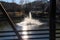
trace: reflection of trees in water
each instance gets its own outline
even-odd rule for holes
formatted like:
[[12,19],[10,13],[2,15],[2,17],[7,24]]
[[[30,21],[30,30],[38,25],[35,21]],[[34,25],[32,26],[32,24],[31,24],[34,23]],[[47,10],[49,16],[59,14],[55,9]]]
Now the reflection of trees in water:
[[11,26],[8,21],[2,21],[4,22],[0,22],[0,31],[9,31],[13,30],[11,27]]
[[10,24],[6,21],[2,22],[0,22],[0,29],[3,29],[9,25]]
[[43,25],[37,26],[32,29],[37,29],[38,30],[44,28],[49,28],[48,22],[45,22]]

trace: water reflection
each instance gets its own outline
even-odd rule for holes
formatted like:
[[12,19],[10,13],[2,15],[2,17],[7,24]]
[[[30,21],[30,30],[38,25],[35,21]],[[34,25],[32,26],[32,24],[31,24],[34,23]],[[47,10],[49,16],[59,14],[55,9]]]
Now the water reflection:
[[[43,21],[43,23],[40,21],[32,18],[32,16],[30,12],[28,13],[30,13],[28,17],[27,17],[21,22],[15,24],[17,24],[16,27],[17,30],[21,30],[23,31],[18,33],[22,34],[22,38],[25,40],[31,40],[29,38],[36,38],[45,37],[49,37],[49,34],[45,35],[27,35],[30,34],[40,34],[45,33],[49,33],[49,31],[48,30],[46,31],[27,31],[30,30],[35,30],[44,29],[49,29],[47,21],[45,24]],[[13,31],[13,30],[9,24],[7,23],[4,27],[3,25],[3,29],[0,29],[0,31]],[[14,32],[8,33],[10,32],[6,33],[2,33],[2,34],[0,32],[0,35],[14,35],[16,34]],[[4,38],[6,37],[0,38],[1,40],[4,39],[13,39],[18,37],[15,36],[13,37],[8,37]],[[4,25],[6,23],[5,21]],[[44,40],[46,39],[41,39]],[[38,40],[40,40],[39,38]],[[25,31],[24,32],[24,30],[25,30]],[[35,39],[35,40],[36,40],[37,39]],[[48,40],[48,39],[47,38],[47,40]]]
[[[31,37],[29,35],[28,37],[28,32],[27,31],[30,30],[35,29],[33,28],[40,27],[38,26],[45,24],[41,22],[32,18],[32,16],[31,12],[29,12],[29,16],[24,19],[25,20],[19,23],[16,24],[21,27],[22,25],[22,31],[23,37],[22,35],[23,40],[29,40],[27,39]],[[26,31],[24,31],[25,29]],[[32,33],[32,32],[31,31],[31,33]]]
[[2,30],[6,31],[4,30],[8,31],[9,29],[8,28],[12,29],[11,28],[11,27],[7,21],[4,21],[0,23],[0,32]]

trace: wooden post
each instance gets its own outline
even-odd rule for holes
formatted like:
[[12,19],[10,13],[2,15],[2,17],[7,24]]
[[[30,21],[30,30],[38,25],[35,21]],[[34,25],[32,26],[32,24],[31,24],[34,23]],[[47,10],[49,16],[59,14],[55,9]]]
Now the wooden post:
[[0,4],[0,9],[8,19],[8,21],[11,25],[11,26],[16,34],[18,38],[18,40],[22,40],[21,36],[20,35],[17,30],[16,31],[15,25],[10,17],[6,11],[1,3]]
[[50,6],[49,10],[50,8],[49,16],[50,20],[49,20],[50,32],[50,38],[49,36],[50,40],[56,40],[56,0],[50,0]]

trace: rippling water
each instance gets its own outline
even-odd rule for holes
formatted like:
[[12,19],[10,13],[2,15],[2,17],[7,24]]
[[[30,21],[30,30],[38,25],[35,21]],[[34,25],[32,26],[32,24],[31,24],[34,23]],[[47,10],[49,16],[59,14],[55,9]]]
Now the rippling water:
[[[16,24],[20,27],[21,25],[22,29],[22,34],[25,36],[22,36],[23,40],[29,40],[27,39],[31,37],[27,34],[30,32],[26,32],[29,30],[31,30],[35,28],[40,27],[40,25],[43,25],[43,23],[39,21],[32,18],[31,12],[29,12],[29,17],[27,17],[21,22]],[[25,29],[26,31],[24,31]],[[32,33],[32,32],[31,31],[31,33]]]
[[[22,22],[16,23],[16,29],[20,31],[20,32],[18,33],[20,33],[22,38],[25,40],[49,40],[49,32],[48,28],[49,30],[48,20],[47,22],[43,22],[43,23],[40,21],[32,18],[31,15],[32,14],[28,14],[30,15],[30,18],[28,17],[25,18]],[[8,39],[12,40],[11,39],[15,40],[16,39],[17,40],[17,36],[15,36],[15,33],[14,33],[12,28],[11,27],[8,23],[9,22],[2,22],[4,23],[0,24],[1,28],[0,26],[0,40],[10,40]],[[59,28],[60,28],[60,26],[56,27]],[[60,40],[58,37],[57,40]],[[58,35],[56,36],[60,36],[60,34]],[[60,32],[60,31],[56,31],[59,32]],[[19,30],[23,30],[21,31]],[[24,30],[25,30],[25,31],[24,32]],[[28,32],[28,30],[29,30],[29,31]],[[3,31],[3,32],[2,33],[2,31]]]

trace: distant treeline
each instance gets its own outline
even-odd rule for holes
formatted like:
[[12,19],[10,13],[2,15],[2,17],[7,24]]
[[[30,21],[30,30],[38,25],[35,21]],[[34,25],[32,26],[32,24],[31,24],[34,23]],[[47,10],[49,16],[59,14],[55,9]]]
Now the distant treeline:
[[9,12],[20,11],[21,9],[21,5],[19,5],[15,3],[11,3],[0,1],[8,13]]
[[[22,6],[15,3],[11,3],[2,1],[0,1],[3,5],[7,12],[20,12],[22,10],[28,11],[35,10],[33,11],[37,10],[42,11],[47,11],[48,13],[49,10],[50,2],[48,2],[44,3],[40,1],[36,1],[28,3],[23,5],[23,8]],[[60,1],[58,0],[56,2],[56,12],[59,13],[60,13]]]
[[22,10],[26,10],[26,11],[35,10],[40,10],[40,11],[44,10],[44,8],[48,7],[48,4],[49,2],[43,4],[41,1],[36,1],[29,3],[23,5],[23,9],[22,8],[22,6],[15,3],[11,3],[0,1],[3,5],[7,12],[12,12],[16,11],[14,12],[18,11],[18,12]]

